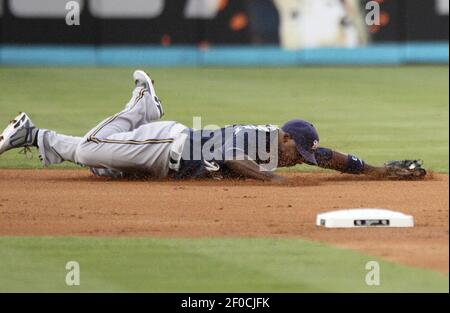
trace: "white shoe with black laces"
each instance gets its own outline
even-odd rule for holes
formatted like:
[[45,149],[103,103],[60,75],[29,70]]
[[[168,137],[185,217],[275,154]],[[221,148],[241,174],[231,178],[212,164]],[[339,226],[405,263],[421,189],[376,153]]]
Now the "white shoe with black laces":
[[35,146],[35,141],[38,130],[34,125],[31,120],[26,113],[21,113],[13,119],[0,136],[0,155],[5,152],[11,149],[16,148],[24,147],[25,148]]
[[136,70],[133,75],[133,78],[137,87],[141,86],[145,88],[150,94],[154,100],[157,107],[160,113],[160,118],[164,116],[164,111],[162,105],[161,100],[157,97],[154,86],[154,82],[149,76],[147,73],[141,70]]

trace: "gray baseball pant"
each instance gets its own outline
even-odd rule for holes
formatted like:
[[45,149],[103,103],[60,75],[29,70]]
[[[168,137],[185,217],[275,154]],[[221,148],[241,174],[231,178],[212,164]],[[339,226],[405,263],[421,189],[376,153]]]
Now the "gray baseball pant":
[[156,177],[163,177],[168,173],[169,153],[170,147],[176,136],[186,127],[175,122],[155,122],[161,118],[162,112],[160,106],[145,88],[139,87],[134,89],[131,99],[122,111],[104,120],[91,130],[83,137],[77,137],[62,135],[50,130],[40,129],[38,136],[38,144],[41,161],[46,166],[67,161],[90,167],[95,174],[116,177],[121,176],[123,172],[145,172]]

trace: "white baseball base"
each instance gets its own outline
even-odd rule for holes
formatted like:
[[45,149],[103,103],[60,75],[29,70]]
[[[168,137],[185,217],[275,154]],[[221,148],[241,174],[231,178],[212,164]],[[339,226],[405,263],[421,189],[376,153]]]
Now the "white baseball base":
[[370,227],[414,227],[414,221],[413,216],[394,211],[383,209],[367,208],[365,209],[353,209],[341,210],[318,214],[316,220],[316,225],[328,228],[347,228]]

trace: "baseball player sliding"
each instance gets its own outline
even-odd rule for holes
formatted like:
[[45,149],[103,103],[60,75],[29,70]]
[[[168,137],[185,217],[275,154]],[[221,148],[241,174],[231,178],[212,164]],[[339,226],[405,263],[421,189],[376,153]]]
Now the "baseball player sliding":
[[144,71],[136,70],[133,76],[135,84],[131,99],[122,111],[106,119],[92,129],[83,137],[68,136],[34,126],[27,114],[22,113],[12,120],[0,136],[0,155],[9,149],[37,147],[44,166],[69,161],[89,168],[95,175],[114,177],[149,177],[158,178],[169,177],[177,179],[234,177],[232,178],[250,178],[266,181],[282,181],[286,179],[273,172],[278,167],[289,167],[304,163],[351,174],[363,174],[379,178],[390,178],[407,179],[424,177],[426,173],[419,160],[392,161],[380,167],[372,166],[355,156],[338,152],[331,149],[319,146],[319,136],[313,125],[305,120],[293,119],[280,128],[270,125],[261,126],[249,125],[235,125],[213,130],[194,130],[174,121],[160,121],[164,113],[160,100],[156,94],[152,80]]

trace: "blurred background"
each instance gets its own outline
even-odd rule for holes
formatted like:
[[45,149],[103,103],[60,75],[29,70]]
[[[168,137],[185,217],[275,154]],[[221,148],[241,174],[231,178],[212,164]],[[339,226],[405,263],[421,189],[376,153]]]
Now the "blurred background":
[[76,1],[54,0],[0,0],[0,61],[4,64],[129,65],[139,64],[162,66],[179,65],[285,65],[318,64],[385,64],[421,63],[448,63],[449,0],[443,0],[186,0],[80,0]]

